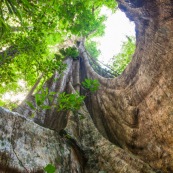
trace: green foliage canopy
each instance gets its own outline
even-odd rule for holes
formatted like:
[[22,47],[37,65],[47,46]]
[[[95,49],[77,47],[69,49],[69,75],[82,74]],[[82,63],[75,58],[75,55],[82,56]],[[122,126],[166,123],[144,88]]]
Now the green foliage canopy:
[[29,87],[33,86],[37,79],[41,76],[43,76],[45,80],[53,74],[55,70],[62,69],[61,66],[64,66],[62,62],[62,58],[55,56],[55,53],[51,51],[50,46],[53,46],[64,43],[62,42],[74,35],[77,37],[82,37],[102,35],[104,32],[104,26],[105,16],[100,16],[100,11],[103,6],[106,6],[114,10],[117,5],[114,0],[97,0],[93,1],[89,0],[58,0],[60,1],[52,0],[47,1],[39,0],[2,0],[0,3],[0,75],[0,95],[10,90],[17,91],[19,87],[18,82],[21,79],[25,80]]
[[100,51],[97,47],[97,42],[96,42],[89,40],[87,42],[86,40],[85,47],[86,49],[92,58],[97,59],[101,52]]
[[127,42],[124,42],[121,49],[120,53],[113,57],[112,62],[112,69],[118,73],[119,74],[121,74],[129,62],[131,61],[133,53],[134,53],[135,49],[135,38],[131,37],[127,37],[128,41],[127,39]]

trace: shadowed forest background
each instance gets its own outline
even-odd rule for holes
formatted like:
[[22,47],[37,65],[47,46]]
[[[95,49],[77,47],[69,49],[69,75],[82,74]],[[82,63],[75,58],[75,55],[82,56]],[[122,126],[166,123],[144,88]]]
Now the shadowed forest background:
[[[58,0],[51,0],[47,2],[34,0],[3,0],[0,4],[0,94],[0,149],[0,172],[9,172],[86,173],[147,173],[158,172],[171,173],[173,169],[172,131],[173,127],[172,110],[173,79],[172,75],[173,51],[173,4],[171,0],[162,1],[158,0],[151,1],[147,0],[116,0],[97,0],[93,1],[87,0]],[[96,43],[92,39],[104,34],[106,16],[99,14],[104,6],[115,12],[118,8],[124,12],[129,19],[135,23],[136,38],[128,37],[122,47],[121,52],[112,59],[112,64],[105,66],[98,61],[99,51]],[[25,99],[21,103],[8,101],[3,98],[6,93],[27,93]]]

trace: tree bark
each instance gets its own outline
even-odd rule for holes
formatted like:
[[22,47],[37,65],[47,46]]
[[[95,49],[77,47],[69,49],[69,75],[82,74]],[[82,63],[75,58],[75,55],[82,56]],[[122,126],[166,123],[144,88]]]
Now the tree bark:
[[17,113],[9,111],[0,107],[0,132],[1,137],[0,142],[0,172],[5,173],[27,173],[29,172],[42,173],[45,166],[50,163],[56,166],[57,172],[68,173],[94,173],[103,171],[109,173],[141,173],[153,173],[152,168],[138,158],[114,145],[101,136],[95,127],[84,105],[80,110],[79,113],[86,117],[81,121],[77,115],[70,114],[67,127],[59,132],[58,132],[41,127],[25,117]]
[[83,75],[83,79],[86,78],[98,79],[101,84],[99,91],[95,94],[87,97],[86,104],[96,126],[105,137],[115,144],[138,155],[141,159],[150,164],[153,168],[160,169],[165,172],[172,172],[173,168],[172,157],[173,157],[172,150],[173,141],[171,136],[173,132],[172,113],[172,98],[173,92],[172,88],[173,80],[172,74],[173,56],[173,31],[172,33],[173,25],[173,4],[171,0],[161,1],[157,0],[151,1],[131,1],[129,2],[123,1],[119,1],[119,6],[126,14],[129,18],[135,22],[136,26],[136,50],[131,62],[122,74],[116,78],[112,79],[105,79],[94,72],[91,68],[87,59],[87,55],[82,45],[80,49],[83,57],[82,62]]

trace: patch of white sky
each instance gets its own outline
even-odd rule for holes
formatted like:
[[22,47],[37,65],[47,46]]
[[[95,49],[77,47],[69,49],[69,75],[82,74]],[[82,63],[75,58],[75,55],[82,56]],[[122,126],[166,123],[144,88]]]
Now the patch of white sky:
[[95,38],[94,41],[98,42],[98,49],[100,49],[101,53],[100,57],[99,55],[99,60],[104,63],[107,64],[109,64],[114,55],[118,54],[120,52],[123,42],[127,41],[127,36],[131,36],[135,37],[135,26],[133,22],[129,22],[131,21],[124,15],[126,14],[122,12],[118,9],[115,13],[112,13],[112,11],[105,7],[103,9],[102,7],[101,14],[102,14],[107,16],[107,20],[105,22],[105,26],[106,26],[105,30],[105,34],[101,37]]
[[26,96],[27,92],[26,93],[27,89],[26,82],[24,80],[20,80],[19,79],[18,84],[20,87],[22,91],[17,93],[16,93],[12,91],[11,92],[7,92],[2,96],[2,100],[5,101],[16,102],[16,101],[20,103],[21,102],[23,101]]

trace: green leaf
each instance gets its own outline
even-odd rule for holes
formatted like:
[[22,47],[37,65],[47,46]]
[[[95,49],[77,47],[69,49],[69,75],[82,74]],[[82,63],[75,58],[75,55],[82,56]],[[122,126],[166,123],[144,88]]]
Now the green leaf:
[[13,10],[12,10],[10,5],[9,5],[8,1],[5,1],[6,4],[9,12],[11,15],[13,12]]
[[95,80],[90,79],[86,79],[82,82],[82,86],[87,90],[88,90],[92,93],[96,92],[99,88],[99,84],[100,85],[98,81],[98,80],[93,79]]
[[55,173],[56,169],[54,165],[50,164],[48,164],[44,169],[45,172],[46,170],[46,173]]
[[35,101],[38,107],[39,106],[40,106],[42,102],[41,102],[40,98],[40,94],[35,94]]
[[41,108],[47,110],[47,109],[51,109],[51,106],[46,105],[42,105],[44,106],[41,106]]
[[21,0],[24,5],[29,9],[33,9],[33,8],[28,1],[29,0]]
[[49,95],[48,98],[51,103],[53,100],[53,96],[51,95]]
[[86,96],[81,96],[77,93],[73,94],[67,94],[64,92],[60,94],[59,93],[58,101],[57,99],[58,107],[58,111],[67,110],[69,110],[74,111],[79,110],[83,103],[83,101],[85,97]]
[[57,93],[55,92],[50,92],[49,95],[55,95]]
[[35,110],[36,108],[35,107],[31,102],[27,101],[26,100],[27,105],[32,109]]

